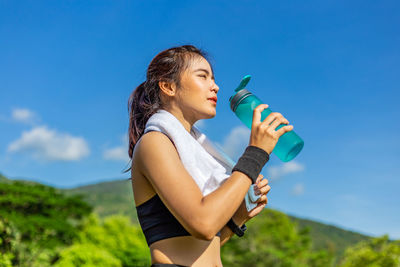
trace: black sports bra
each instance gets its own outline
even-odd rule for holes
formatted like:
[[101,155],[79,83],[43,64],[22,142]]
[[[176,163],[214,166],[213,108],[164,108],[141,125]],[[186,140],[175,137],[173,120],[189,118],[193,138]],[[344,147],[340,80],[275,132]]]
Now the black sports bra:
[[[155,242],[159,240],[180,236],[189,236],[191,235],[178,221],[170,212],[156,193],[152,198],[143,203],[136,207],[138,217],[141,227],[146,239],[148,246]],[[217,236],[219,236],[222,234],[218,231]]]

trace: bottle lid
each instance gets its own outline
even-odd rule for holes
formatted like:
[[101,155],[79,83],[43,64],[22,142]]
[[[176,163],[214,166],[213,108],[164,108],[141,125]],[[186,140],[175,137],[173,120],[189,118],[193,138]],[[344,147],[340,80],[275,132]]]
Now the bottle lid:
[[230,97],[229,102],[230,100],[230,107],[233,112],[235,112],[237,107],[243,99],[253,94],[251,92],[245,89],[241,89],[243,90],[238,91],[235,95]]
[[229,102],[230,100],[230,106],[232,111],[235,112],[236,109],[238,105],[242,100],[243,99],[249,95],[251,95],[251,92],[247,91],[249,90],[244,89],[250,80],[251,79],[251,75],[247,75],[243,77],[239,85],[235,90],[236,94],[235,95],[230,97]]
[[249,82],[251,78],[251,75],[247,75],[243,77],[239,85],[235,90],[235,92],[237,92],[245,88],[246,86]]

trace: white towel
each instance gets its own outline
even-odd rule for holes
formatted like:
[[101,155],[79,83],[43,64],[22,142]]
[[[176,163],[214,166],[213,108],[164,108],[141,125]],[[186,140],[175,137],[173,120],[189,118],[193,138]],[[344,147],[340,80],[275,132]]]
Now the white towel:
[[194,125],[190,133],[186,130],[180,121],[172,114],[166,110],[160,109],[150,117],[146,124],[144,133],[151,131],[160,131],[167,135],[173,142],[178,152],[180,158],[185,168],[195,181],[203,194],[204,197],[219,187],[230,175],[235,162],[231,159],[221,150],[208,139],[206,135],[196,128]]
[[[174,144],[178,152],[180,158],[185,168],[194,180],[202,192],[203,196],[205,196],[217,189],[231,174],[232,170],[236,163],[227,155],[223,151],[223,150],[211,141],[207,136],[193,125],[190,133],[186,130],[180,121],[172,114],[166,110],[160,109],[148,119],[145,128],[144,133],[151,131],[157,131],[162,132],[170,138]],[[249,199],[250,194],[254,192],[252,185],[245,197],[247,210],[249,211],[257,205]]]

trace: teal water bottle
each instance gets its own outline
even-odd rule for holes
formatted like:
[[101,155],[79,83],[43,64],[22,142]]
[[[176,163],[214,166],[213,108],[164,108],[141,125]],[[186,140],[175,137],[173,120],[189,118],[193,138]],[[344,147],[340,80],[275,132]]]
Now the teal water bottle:
[[[251,130],[252,125],[253,115],[253,110],[261,104],[265,104],[261,100],[249,91],[244,89],[250,80],[251,76],[247,74],[242,80],[239,86],[235,90],[236,93],[229,99],[231,109],[242,122]],[[304,141],[292,130],[292,131],[287,132],[280,137],[277,143],[272,152],[281,160],[284,162],[288,162],[297,156],[302,149],[304,145]],[[272,112],[268,107],[262,111],[261,116],[261,122]],[[277,130],[286,125],[282,124],[275,129]]]

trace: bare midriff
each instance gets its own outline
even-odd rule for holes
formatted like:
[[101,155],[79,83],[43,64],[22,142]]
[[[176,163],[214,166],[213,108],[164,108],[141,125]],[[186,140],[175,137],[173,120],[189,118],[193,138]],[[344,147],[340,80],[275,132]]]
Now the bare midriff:
[[[215,236],[211,241],[198,239],[192,236],[181,236],[164,239],[154,242],[150,246],[151,259],[152,263],[172,263],[187,266],[202,266],[219,267],[223,266],[220,257],[220,236]],[[155,195],[155,191],[145,176],[143,176],[137,168],[132,168],[132,183],[136,207],[145,202]]]
[[151,257],[152,263],[173,263],[186,266],[208,266],[217,267],[223,266],[220,257],[220,237],[216,236],[210,241],[202,240],[189,236],[183,236],[179,237],[175,237],[162,240],[153,243],[150,246]]

